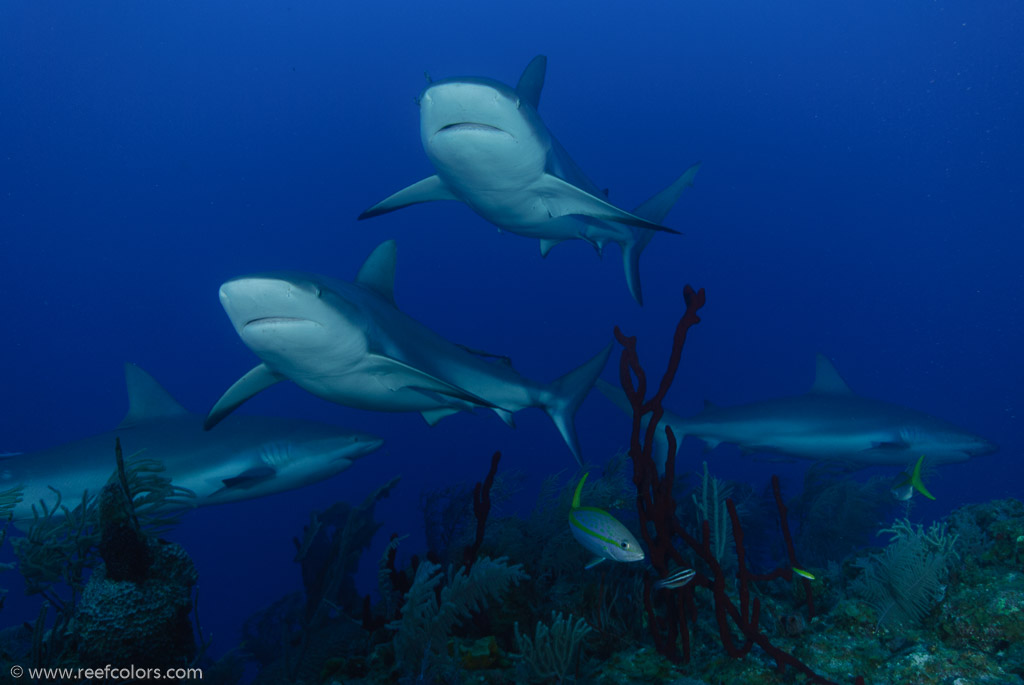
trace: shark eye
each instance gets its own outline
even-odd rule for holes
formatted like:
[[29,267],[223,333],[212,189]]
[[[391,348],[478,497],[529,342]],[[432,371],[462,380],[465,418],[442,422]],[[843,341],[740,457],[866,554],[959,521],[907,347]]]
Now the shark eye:
[[520,98],[516,98],[515,105],[517,110],[520,109],[521,103],[521,102]]
[[317,299],[322,298],[322,292],[321,288],[317,287],[314,288],[314,289],[316,297],[319,298]]

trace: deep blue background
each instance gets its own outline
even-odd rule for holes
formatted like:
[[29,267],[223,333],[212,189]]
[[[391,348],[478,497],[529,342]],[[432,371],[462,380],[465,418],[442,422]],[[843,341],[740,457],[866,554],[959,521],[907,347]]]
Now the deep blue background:
[[[388,237],[400,242],[396,298],[403,309],[455,342],[509,355],[524,375],[549,381],[610,342],[613,323],[638,336],[648,369],[660,371],[686,282],[708,288],[708,304],[689,344],[669,405],[681,414],[696,412],[705,397],[727,405],[807,390],[815,352],[827,353],[856,392],[934,413],[1001,443],[1000,454],[941,469],[928,486],[940,499],[913,512],[925,522],[964,502],[1024,494],[1021,475],[1022,289],[1023,16],[1019,2],[718,2],[648,2],[628,10],[616,3],[302,2],[3,3],[0,7],[0,451],[31,451],[114,427],[126,408],[120,364],[137,361],[192,410],[204,412],[256,359],[236,337],[216,299],[220,282],[242,273],[288,267],[351,279],[369,250]],[[631,208],[701,159],[698,180],[666,221],[686,235],[657,237],[642,259],[645,308],[630,300],[614,245],[601,262],[583,242],[561,245],[542,261],[536,241],[498,233],[465,207],[452,203],[413,207],[366,223],[353,220],[367,205],[432,172],[420,146],[415,98],[432,76],[484,75],[511,83],[538,52],[550,56],[541,114],[572,155],[617,204]],[[250,402],[243,411],[314,418],[376,433],[389,440],[385,448],[335,479],[288,495],[193,512],[175,534],[199,565],[202,617],[219,654],[235,644],[243,617],[300,584],[291,542],[312,510],[340,498],[355,501],[398,472],[404,483],[379,510],[385,530],[414,533],[407,549],[420,545],[419,493],[425,487],[481,479],[494,448],[506,451],[502,467],[526,470],[532,489],[546,473],[575,465],[549,421],[538,410],[523,411],[513,432],[488,412],[452,417],[430,430],[418,415],[372,414],[335,406],[283,385]],[[627,422],[596,394],[577,416],[584,452],[598,464],[627,443]],[[712,472],[761,484],[772,470],[723,447],[710,456]],[[19,597],[16,573],[6,573],[0,585],[16,588],[0,618],[4,625],[35,616],[36,600]],[[782,467],[788,492],[798,493],[805,464]],[[364,561],[375,565],[381,541]]]

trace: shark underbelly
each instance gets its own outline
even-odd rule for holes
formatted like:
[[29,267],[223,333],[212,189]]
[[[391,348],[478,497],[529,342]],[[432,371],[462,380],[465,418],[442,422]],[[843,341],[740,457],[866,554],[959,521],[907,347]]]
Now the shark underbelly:
[[290,377],[298,386],[314,395],[331,402],[359,409],[388,412],[417,412],[445,407],[464,407],[466,403],[381,375],[357,371],[341,376],[324,376]]
[[454,384],[492,403],[497,407],[512,412],[531,406],[541,406],[543,402],[543,391],[542,387],[517,373],[509,367],[500,366],[501,362],[489,362],[473,358],[468,364],[462,367],[450,369],[446,377],[450,378]]
[[[542,198],[526,184],[515,186],[494,188],[494,184],[483,185],[476,182],[471,184],[457,181],[446,181],[452,189],[453,194],[484,219],[497,226],[510,232],[531,237],[547,237],[544,226],[552,222],[552,217],[543,204]],[[562,230],[571,236],[572,230],[567,227]]]

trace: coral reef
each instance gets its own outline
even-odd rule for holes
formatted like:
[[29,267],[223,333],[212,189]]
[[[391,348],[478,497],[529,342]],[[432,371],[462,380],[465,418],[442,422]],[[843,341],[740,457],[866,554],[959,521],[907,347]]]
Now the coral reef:
[[[0,521],[2,521],[2,525],[0,525],[0,549],[7,538],[7,528],[10,523],[14,507],[22,500],[22,487],[16,487],[4,491],[0,491]],[[6,563],[0,563],[0,571],[6,571],[14,568],[14,564]],[[3,608],[4,600],[7,590],[0,587],[0,609]]]
[[[723,501],[735,564],[730,573],[716,560],[706,520],[693,547],[680,548],[680,556],[706,570],[683,605],[690,660],[671,659],[654,648],[649,610],[663,636],[680,591],[652,592],[650,573],[638,565],[608,563],[585,572],[586,553],[568,537],[566,518],[575,479],[552,478],[540,484],[540,498],[528,517],[487,513],[481,491],[474,511],[470,487],[462,535],[451,538],[447,567],[414,557],[408,568],[396,568],[397,535],[387,544],[380,564],[381,585],[392,595],[368,610],[355,593],[350,574],[378,525],[373,521],[374,505],[392,490],[392,481],[356,506],[340,503],[313,515],[295,546],[306,592],[290,594],[246,623],[246,657],[260,665],[255,683],[537,683],[570,682],[603,684],[755,682],[770,685],[797,682],[852,682],[857,673],[870,674],[867,682],[940,684],[968,682],[1024,685],[1024,553],[1018,540],[1024,533],[1024,505],[1012,499],[962,507],[931,526],[900,520],[882,532],[892,538],[885,549],[832,562],[811,580],[776,571],[759,575],[751,572],[746,530],[730,497]],[[117,661],[156,665],[203,664],[211,682],[237,683],[242,668],[237,655],[215,665],[203,660],[190,616],[195,607],[195,571],[183,550],[140,531],[145,554],[131,544],[114,545],[101,557],[92,550],[93,568],[65,623],[44,608],[35,624],[0,633],[0,655],[15,662],[98,666]],[[895,620],[910,591],[881,575],[890,547],[916,549],[917,559],[961,555],[919,615]],[[89,502],[99,541],[113,524],[121,536],[134,527],[123,487],[115,482]],[[588,501],[622,512],[626,459],[617,455],[587,492]],[[786,563],[796,566],[799,540],[786,536],[788,512],[777,477],[768,490],[779,520]],[[118,552],[137,558],[124,568],[143,577],[113,579],[107,569],[119,565]],[[859,586],[884,582],[892,596],[885,602],[862,592]],[[497,460],[478,485],[498,487]],[[467,568],[463,560],[481,532],[475,562]],[[492,557],[497,550],[508,552],[510,560]],[[709,507],[715,490],[708,474]],[[916,580],[922,573],[903,570]]]
[[361,642],[359,625],[348,618],[363,607],[352,579],[361,555],[380,526],[373,518],[376,505],[391,493],[399,481],[397,477],[372,492],[357,506],[340,501],[323,511],[311,513],[309,524],[304,527],[302,538],[293,540],[296,551],[294,561],[300,565],[305,598],[294,592],[246,620],[243,630],[243,651],[263,666],[259,682],[295,682],[313,679],[320,671],[327,659],[350,654],[349,644]]
[[197,651],[190,615],[193,608],[193,589],[199,577],[189,557],[179,545],[147,538],[145,543],[149,562],[142,577],[134,579],[118,579],[110,577],[105,563],[99,563],[91,575],[66,631],[74,636],[76,662],[87,667],[101,667],[108,663],[132,664],[150,667],[186,666],[195,658]]
[[[691,492],[677,486],[674,436],[662,475],[645,455],[652,425],[635,418],[631,453],[615,455],[587,484],[586,502],[608,510],[645,540],[654,572],[659,576],[692,566],[697,575],[683,589],[657,590],[647,565],[609,563],[585,571],[588,555],[568,532],[567,518],[577,474],[546,477],[530,513],[504,513],[494,505],[507,497],[509,487],[497,452],[476,487],[457,485],[423,496],[434,516],[425,516],[431,550],[400,568],[397,551],[405,536],[392,534],[378,562],[379,602],[358,595],[352,575],[380,525],[373,520],[376,504],[394,491],[394,479],[356,505],[340,502],[315,513],[294,542],[304,591],[291,593],[245,622],[243,656],[259,668],[254,683],[586,683],[594,685],[837,682],[908,683],[1024,683],[1024,503],[1004,500],[960,507],[943,520],[924,524],[901,518],[881,532],[890,538],[885,548],[865,551],[857,539],[886,506],[877,483],[853,484],[834,472],[807,477],[804,494],[786,502],[779,477],[756,487],[765,494],[758,505],[753,485],[721,482],[705,467]],[[160,502],[187,495],[161,476],[157,463],[122,459],[107,487],[77,508],[41,508],[26,537],[14,541],[28,589],[46,598],[36,621],[0,632],[0,658],[26,664],[97,666],[118,662],[154,666],[203,665],[209,682],[236,683],[242,675],[241,655],[230,655],[216,665],[205,659],[198,629],[196,570],[182,548],[158,540],[153,530],[171,524]],[[627,345],[622,368],[638,413],[658,411],[657,401],[643,399],[644,383],[634,342],[620,335]],[[830,507],[859,532],[831,545],[824,528],[807,519]],[[835,556],[806,565],[804,543]],[[678,331],[669,370],[677,365],[684,338]],[[682,324],[697,323],[695,292]],[[790,534],[790,513],[803,524],[797,536]],[[796,575],[793,568],[809,568],[815,576]]]
[[898,503],[891,494],[889,479],[875,477],[866,482],[851,480],[848,473],[835,464],[820,462],[808,468],[804,481],[803,493],[790,505],[800,524],[796,536],[796,543],[806,564],[820,568],[832,560],[842,559],[856,550],[869,545],[879,527],[894,517]]
[[[144,667],[187,666],[200,655],[191,618],[194,607],[193,591],[199,577],[189,557],[181,547],[159,539],[153,534],[177,520],[164,514],[166,507],[192,495],[161,475],[162,466],[150,460],[124,460],[118,440],[115,446],[115,471],[97,498],[86,493],[74,510],[62,505],[59,491],[56,505],[49,509],[43,502],[25,536],[14,541],[15,550],[28,593],[46,597],[34,626],[28,662],[36,665],[98,667],[114,662]],[[51,605],[57,609],[53,625],[47,631],[47,615]]]

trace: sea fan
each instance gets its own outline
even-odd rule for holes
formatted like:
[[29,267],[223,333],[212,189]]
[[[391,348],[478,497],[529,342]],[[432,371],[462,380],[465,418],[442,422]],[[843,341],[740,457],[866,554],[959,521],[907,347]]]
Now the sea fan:
[[439,565],[426,561],[421,562],[402,609],[402,618],[389,626],[397,631],[394,641],[395,656],[400,668],[409,673],[429,669],[433,657],[441,658],[445,654],[452,629],[473,612],[482,611],[491,600],[499,598],[512,586],[529,577],[519,564],[509,566],[505,558],[492,559],[481,556],[467,573],[464,566],[458,565],[458,571],[453,574],[450,566],[446,586],[438,593],[436,589],[446,577]]
[[919,623],[944,597],[946,573],[949,563],[959,556],[954,549],[957,538],[956,534],[949,534],[945,523],[933,523],[926,533],[920,524],[915,526],[906,520],[897,520],[891,528],[879,531],[893,536],[888,546],[881,552],[859,560],[856,565],[863,569],[863,575],[851,584],[850,590],[875,607],[879,612],[878,625],[911,625]]

